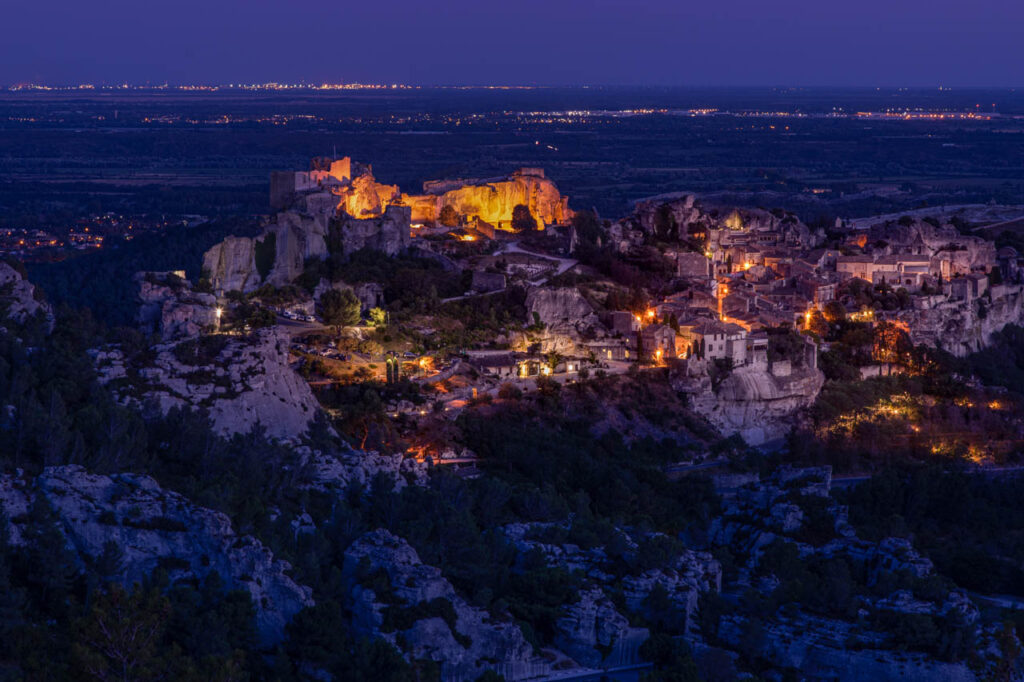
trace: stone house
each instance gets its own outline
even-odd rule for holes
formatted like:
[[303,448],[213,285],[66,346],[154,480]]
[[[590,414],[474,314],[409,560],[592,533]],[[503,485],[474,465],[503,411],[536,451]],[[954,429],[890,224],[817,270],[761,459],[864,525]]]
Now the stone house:
[[642,345],[645,358],[664,359],[676,357],[676,333],[672,328],[662,324],[650,324],[641,330]]

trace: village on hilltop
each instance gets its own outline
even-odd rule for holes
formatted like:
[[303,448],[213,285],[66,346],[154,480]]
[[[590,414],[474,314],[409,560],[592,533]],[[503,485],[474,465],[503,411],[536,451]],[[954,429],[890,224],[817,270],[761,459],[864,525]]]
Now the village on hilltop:
[[[142,278],[144,318],[168,342],[209,332],[238,333],[269,326],[283,339],[277,345],[315,391],[356,381],[409,379],[431,393],[432,399],[397,399],[386,405],[389,415],[458,414],[471,402],[534,390],[539,380],[561,383],[655,368],[668,368],[674,389],[719,432],[759,445],[779,440],[817,396],[825,380],[819,363],[839,361],[825,338],[828,325],[842,321],[867,330],[866,349],[848,370],[861,378],[906,371],[906,350],[922,344],[960,357],[985,347],[991,334],[1024,318],[1019,254],[973,234],[957,218],[905,215],[812,228],[785,210],[711,206],[686,193],[636,201],[633,214],[614,221],[569,208],[569,201],[540,168],[521,168],[504,177],[429,181],[417,195],[377,181],[371,167],[346,158],[314,158],[308,171],[273,172],[270,185],[271,216],[258,237],[229,237],[205,253],[201,278],[194,287],[179,276],[152,273]],[[163,404],[205,404],[217,397],[217,389],[167,391],[148,386]],[[317,402],[290,388],[283,397],[303,410],[277,436],[291,436],[311,419]],[[430,281],[389,281],[405,259],[430,264]],[[247,418],[259,422],[257,406]]]

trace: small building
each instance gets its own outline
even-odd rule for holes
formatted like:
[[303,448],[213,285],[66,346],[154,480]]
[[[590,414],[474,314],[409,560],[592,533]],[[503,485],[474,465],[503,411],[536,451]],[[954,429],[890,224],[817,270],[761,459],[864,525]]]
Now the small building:
[[478,369],[484,374],[500,378],[513,378],[517,376],[520,363],[510,351],[467,351],[469,364]]
[[677,276],[684,278],[706,279],[711,276],[712,268],[711,260],[701,253],[691,252],[685,252],[676,254],[676,264]]
[[631,342],[632,334],[627,339],[615,338],[609,338],[585,343],[584,347],[593,354],[594,358],[599,362],[618,361],[626,361],[631,359],[635,359],[635,344]]
[[607,325],[612,332],[620,335],[627,336],[634,334],[640,329],[640,321],[633,313],[625,311],[615,311],[608,313],[606,320]]
[[645,359],[653,359],[660,360],[676,357],[676,333],[672,328],[666,325],[654,323],[647,326],[641,330],[642,346]]

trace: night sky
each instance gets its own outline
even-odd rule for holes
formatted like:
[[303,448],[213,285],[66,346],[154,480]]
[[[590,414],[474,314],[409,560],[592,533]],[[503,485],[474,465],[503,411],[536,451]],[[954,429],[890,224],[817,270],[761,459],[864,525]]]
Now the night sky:
[[268,82],[393,82],[418,84],[825,85],[908,86],[1024,86],[1024,0],[708,0],[698,3],[682,0],[398,0],[350,2],[346,0],[89,0],[4,0],[0,14],[0,82],[193,83]]

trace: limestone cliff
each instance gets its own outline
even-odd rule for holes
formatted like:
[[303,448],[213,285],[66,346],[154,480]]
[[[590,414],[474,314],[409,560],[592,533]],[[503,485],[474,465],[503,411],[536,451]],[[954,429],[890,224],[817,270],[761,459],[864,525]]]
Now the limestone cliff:
[[212,335],[156,345],[152,357],[126,357],[118,347],[108,347],[93,352],[101,382],[112,388],[121,401],[140,405],[155,404],[164,414],[174,407],[207,409],[217,431],[224,434],[246,433],[259,423],[270,437],[295,440],[305,432],[320,407],[309,387],[288,365],[289,336],[273,329],[264,329],[247,336]]
[[734,369],[713,389],[711,379],[705,375],[694,377],[674,376],[673,388],[690,395],[690,406],[709,421],[725,435],[739,434],[749,445],[760,445],[786,436],[799,412],[813,404],[824,382],[824,376],[819,370],[805,367],[793,368],[791,372],[774,374],[767,369],[753,366]]
[[236,291],[249,292],[258,288],[261,279],[256,267],[255,252],[255,239],[244,237],[231,237],[211,247],[204,255],[202,269],[204,275],[210,279],[215,289],[226,291]]
[[942,301],[933,306],[927,305],[928,299],[918,300],[919,306],[912,310],[901,311],[896,318],[907,324],[911,340],[916,344],[923,344],[941,349],[960,357],[964,356],[988,346],[992,335],[1007,325],[1024,323],[1024,285],[996,285],[986,296],[970,301]]
[[84,564],[100,556],[107,542],[114,542],[123,553],[121,566],[116,578],[126,585],[144,582],[158,567],[167,571],[171,580],[188,582],[217,571],[228,588],[249,591],[256,611],[258,633],[266,645],[281,640],[285,624],[299,610],[313,604],[310,588],[298,585],[285,573],[291,568],[286,562],[275,559],[269,549],[250,536],[237,536],[225,514],[196,506],[177,493],[163,489],[149,476],[125,473],[108,475],[91,474],[78,466],[49,467],[33,479],[8,474],[0,476],[0,506],[7,517],[12,544],[22,544],[22,533],[27,513],[38,496],[46,500],[56,513],[67,544]]
[[394,255],[408,248],[411,242],[410,221],[410,207],[394,205],[387,207],[381,216],[359,219],[343,214],[332,223],[330,230],[330,244],[332,250],[347,255],[362,249],[380,250],[388,255]]
[[332,252],[345,256],[361,249],[371,249],[394,255],[408,248],[410,244],[410,208],[405,206],[388,206],[380,216],[357,219],[345,213],[336,216],[332,206],[326,205],[328,212],[307,213],[297,208],[277,214],[261,235],[255,238],[229,237],[206,252],[203,261],[203,272],[210,280],[215,290],[251,292],[265,283],[280,287],[291,283],[303,273],[307,259],[326,259]]

